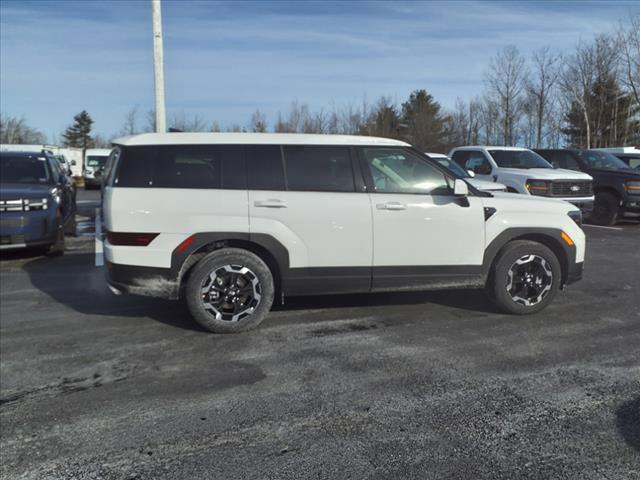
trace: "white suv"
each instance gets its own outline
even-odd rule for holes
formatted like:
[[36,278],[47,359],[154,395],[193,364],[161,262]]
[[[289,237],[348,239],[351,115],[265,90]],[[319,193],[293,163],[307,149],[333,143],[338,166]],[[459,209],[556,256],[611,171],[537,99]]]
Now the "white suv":
[[529,149],[512,147],[476,146],[455,147],[448,156],[466,170],[473,171],[476,178],[489,181],[495,181],[506,185],[510,192],[554,198],[567,201],[579,207],[584,214],[593,211],[594,196],[593,189],[593,180],[590,175],[572,170],[556,169],[542,157]]
[[585,247],[580,211],[565,202],[503,193],[490,194],[476,190],[402,141],[371,137],[280,134],[171,133],[139,135],[116,140],[105,174],[103,207],[106,230],[105,250],[109,284],[115,293],[125,292],[185,300],[195,320],[213,332],[239,332],[256,326],[265,318],[276,296],[435,289],[452,288],[484,288],[503,311],[520,314],[537,312],[549,304],[561,287],[581,278]]

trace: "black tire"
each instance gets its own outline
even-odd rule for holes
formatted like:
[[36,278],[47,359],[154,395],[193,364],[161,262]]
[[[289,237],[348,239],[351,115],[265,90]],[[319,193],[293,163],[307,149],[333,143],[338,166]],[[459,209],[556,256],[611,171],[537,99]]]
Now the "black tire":
[[73,213],[67,224],[65,231],[66,234],[75,237],[76,235],[77,224],[76,217],[75,213]]
[[500,251],[495,260],[487,282],[486,290],[491,300],[502,312],[521,315],[535,313],[545,308],[555,297],[560,287],[562,280],[562,270],[557,256],[547,246],[531,241],[517,240],[509,243]]
[[595,196],[594,208],[589,217],[589,222],[601,226],[607,226],[615,224],[617,221],[620,208],[620,203],[618,197],[612,193],[606,192],[599,192]]
[[64,254],[65,246],[65,237],[63,228],[58,228],[58,233],[57,237],[56,242],[49,247],[47,253],[46,251],[47,256],[61,256]]
[[[191,315],[202,326],[213,333],[236,333],[250,330],[258,326],[267,315],[273,302],[275,288],[272,273],[264,261],[251,252],[236,248],[226,248],[212,252],[198,262],[190,273],[185,288],[185,299]],[[242,312],[236,314],[235,306]],[[208,293],[203,293],[203,289],[208,289]],[[246,289],[246,296],[242,293]],[[234,299],[227,302],[227,298]]]

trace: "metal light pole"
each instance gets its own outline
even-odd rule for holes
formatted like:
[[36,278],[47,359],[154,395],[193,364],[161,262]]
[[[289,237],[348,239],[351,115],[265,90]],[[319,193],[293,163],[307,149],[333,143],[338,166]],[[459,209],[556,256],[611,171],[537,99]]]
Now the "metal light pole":
[[162,32],[161,9],[160,0],[151,0],[152,6],[153,32],[154,62],[155,98],[155,110],[156,132],[166,132],[166,122],[165,102],[164,79],[163,56],[163,41]]

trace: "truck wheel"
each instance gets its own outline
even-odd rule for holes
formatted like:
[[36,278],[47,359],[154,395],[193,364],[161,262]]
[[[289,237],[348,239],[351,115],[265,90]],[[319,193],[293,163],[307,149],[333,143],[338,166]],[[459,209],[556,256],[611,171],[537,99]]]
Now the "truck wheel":
[[590,222],[597,225],[608,226],[616,223],[620,206],[618,198],[614,194],[607,192],[596,193],[595,197],[594,208],[589,218]]
[[507,313],[518,314],[529,314],[538,312],[547,306],[557,294],[562,280],[562,273],[559,261],[555,254],[547,247],[537,242],[517,240],[507,244],[498,255],[493,265],[486,288],[492,301],[501,310]]
[[269,312],[274,298],[274,281],[270,269],[259,257],[245,250],[234,248],[226,248],[212,252],[197,263],[188,278],[185,290],[186,303],[194,319],[207,330],[216,333],[234,333],[246,331],[254,328],[260,324]]
[[64,254],[65,246],[65,237],[63,228],[58,228],[58,233],[57,238],[55,243],[48,248],[47,255],[50,256],[60,256]]

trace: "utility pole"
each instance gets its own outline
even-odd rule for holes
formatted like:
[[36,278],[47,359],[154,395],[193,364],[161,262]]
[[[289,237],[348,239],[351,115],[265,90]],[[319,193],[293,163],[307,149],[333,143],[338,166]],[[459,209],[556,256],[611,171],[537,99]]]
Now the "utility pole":
[[165,102],[164,79],[163,54],[162,20],[161,19],[161,7],[160,0],[151,0],[152,6],[153,32],[154,62],[155,98],[155,110],[156,132],[162,133],[166,132],[166,121]]

